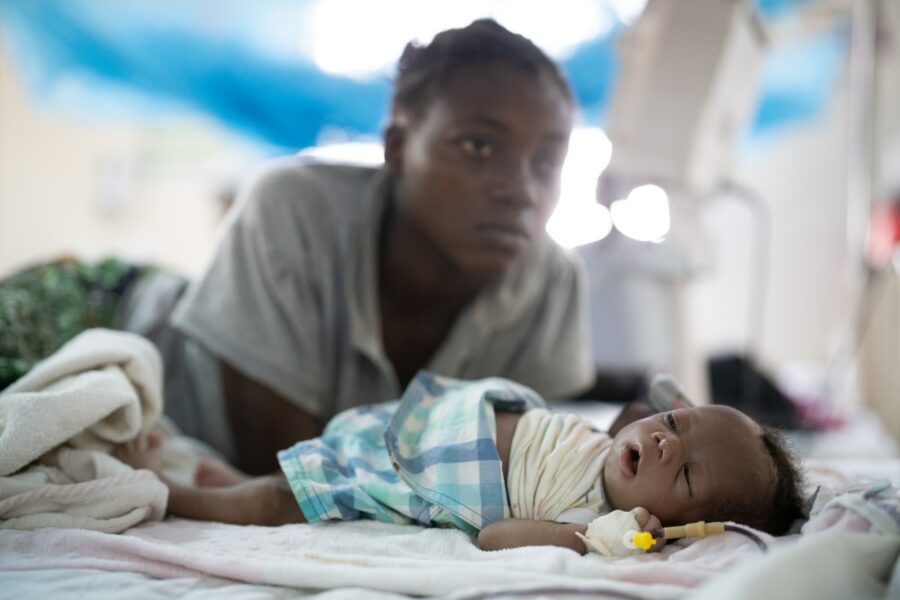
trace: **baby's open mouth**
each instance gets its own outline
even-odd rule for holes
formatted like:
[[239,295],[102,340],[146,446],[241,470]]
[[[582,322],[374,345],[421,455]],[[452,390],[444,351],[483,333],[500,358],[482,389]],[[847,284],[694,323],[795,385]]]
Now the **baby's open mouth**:
[[619,462],[620,470],[626,478],[633,478],[637,473],[640,460],[640,448],[636,446],[624,446],[619,452]]

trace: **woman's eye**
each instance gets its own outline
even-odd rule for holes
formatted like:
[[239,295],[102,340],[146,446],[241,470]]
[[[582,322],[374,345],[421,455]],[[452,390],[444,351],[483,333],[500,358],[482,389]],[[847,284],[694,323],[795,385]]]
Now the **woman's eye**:
[[493,147],[491,143],[481,138],[464,138],[460,143],[463,150],[469,155],[480,158],[487,158],[491,156],[493,152]]
[[666,421],[669,426],[673,431],[677,431],[677,423],[673,415],[674,414],[668,413],[666,416]]
[[541,175],[546,177],[558,175],[562,168],[562,159],[556,155],[542,156],[536,160],[536,169]]

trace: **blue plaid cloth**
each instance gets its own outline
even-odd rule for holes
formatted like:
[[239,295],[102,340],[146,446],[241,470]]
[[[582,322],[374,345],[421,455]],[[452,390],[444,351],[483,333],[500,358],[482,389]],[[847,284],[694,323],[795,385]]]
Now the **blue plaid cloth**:
[[413,379],[400,401],[359,407],[342,412],[330,422],[320,438],[302,442],[278,453],[280,465],[308,522],[368,519],[398,523],[416,523],[428,526],[453,526],[473,535],[493,522],[510,517],[502,466],[497,448],[494,409],[521,412],[545,404],[534,391],[506,379],[492,378],[475,381],[463,381],[442,377],[423,371]]

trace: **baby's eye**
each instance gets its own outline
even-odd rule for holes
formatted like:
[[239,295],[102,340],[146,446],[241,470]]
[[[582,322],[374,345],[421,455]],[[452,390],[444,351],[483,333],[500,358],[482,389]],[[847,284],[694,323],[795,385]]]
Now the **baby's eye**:
[[472,156],[479,158],[489,158],[493,153],[493,145],[485,139],[476,137],[469,137],[461,140],[460,145],[464,152]]
[[689,493],[692,497],[692,488],[690,476],[690,470],[688,465],[683,465],[683,471],[684,477],[688,487]]
[[672,413],[667,413],[665,419],[666,417],[666,421],[669,426],[673,431],[677,431],[677,423]]

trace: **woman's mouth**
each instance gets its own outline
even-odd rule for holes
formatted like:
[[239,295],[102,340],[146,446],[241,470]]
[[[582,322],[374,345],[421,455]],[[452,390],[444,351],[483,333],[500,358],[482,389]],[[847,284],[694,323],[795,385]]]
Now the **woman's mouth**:
[[517,251],[528,245],[531,241],[529,233],[525,228],[517,225],[511,224],[490,223],[481,225],[476,228],[477,234],[490,245],[508,251]]
[[620,449],[618,455],[620,470],[625,477],[629,479],[635,477],[638,471],[641,455],[639,446],[633,446],[629,445]]

